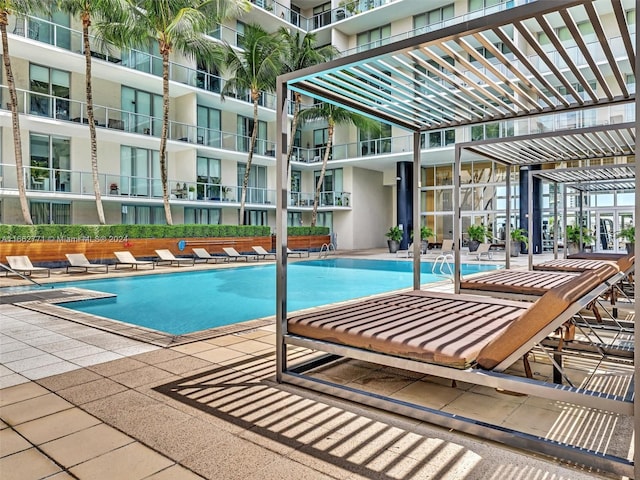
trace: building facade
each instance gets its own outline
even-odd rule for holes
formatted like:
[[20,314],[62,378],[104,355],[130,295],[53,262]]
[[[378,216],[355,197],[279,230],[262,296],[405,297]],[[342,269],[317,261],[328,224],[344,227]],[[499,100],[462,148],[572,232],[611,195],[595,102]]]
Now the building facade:
[[[80,20],[55,11],[47,19],[37,15],[11,18],[8,28],[12,66],[17,87],[26,188],[34,223],[98,223],[91,173],[89,134],[85,98],[85,73]],[[168,146],[168,175],[173,223],[238,224],[242,183],[253,122],[251,98],[241,93],[223,100],[219,94],[226,80],[217,73],[200,68],[197,62],[173,56],[170,71],[170,122]],[[162,101],[161,59],[156,48],[145,52],[101,48],[95,41],[93,56],[93,83],[101,192],[107,223],[164,223],[159,155]],[[344,56],[422,33],[524,4],[528,0],[434,0],[427,2],[404,0],[317,1],[254,0],[252,11],[211,31],[211,39],[239,46],[245,26],[256,22],[272,33],[283,27],[317,34],[318,45],[334,45]],[[412,136],[400,128],[384,125],[375,137],[352,127],[337,127],[320,201],[318,225],[329,226],[340,249],[383,247],[387,228],[398,223],[398,165],[412,161]],[[453,145],[458,142],[513,136],[526,129],[519,121],[495,122],[424,132],[421,141],[420,209],[423,223],[434,229],[436,242],[451,237],[453,217]],[[463,163],[461,183],[463,232],[469,224],[483,223],[495,241],[504,241],[504,225],[520,226],[519,172],[512,172],[511,191],[505,190],[506,167],[490,160]],[[275,95],[266,92],[261,96],[256,149],[250,176],[244,223],[275,226],[276,210],[275,171]],[[568,223],[584,223],[596,234],[598,251],[624,249],[614,233],[634,222],[634,192],[616,190],[587,195],[569,192]],[[296,132],[287,220],[290,225],[309,225],[315,188],[327,139],[327,124],[309,121]],[[0,107],[0,223],[15,224],[23,223],[18,199],[9,96],[4,71]],[[587,126],[596,122],[627,122],[636,119],[633,102],[610,107],[527,119],[526,131]],[[493,48],[509,56],[508,45],[497,40],[492,46],[473,45],[476,53],[448,52],[425,67],[434,76],[464,75],[470,63],[491,62]],[[551,246],[551,213],[555,200],[553,185],[544,184],[539,191],[543,248]],[[542,27],[533,34],[542,49],[553,50],[555,38],[571,43],[571,35],[559,28],[552,36]],[[624,0],[622,4],[629,29],[635,34],[635,2]],[[575,20],[585,43],[596,34],[588,18]],[[634,158],[603,159],[599,162],[632,162]],[[612,12],[603,15],[603,25],[614,21]],[[515,44],[521,32],[505,32]],[[511,219],[505,217],[506,202],[511,202]],[[635,77],[625,79],[635,93]],[[624,48],[611,38],[612,49]]]

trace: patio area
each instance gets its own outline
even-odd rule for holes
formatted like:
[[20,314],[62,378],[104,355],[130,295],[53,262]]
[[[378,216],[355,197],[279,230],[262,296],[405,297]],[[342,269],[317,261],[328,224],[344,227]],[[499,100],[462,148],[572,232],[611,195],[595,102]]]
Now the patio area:
[[[270,324],[169,348],[162,348],[59,318],[5,303],[0,305],[0,419],[0,471],[6,479],[72,478],[183,479],[357,478],[526,479],[575,479],[602,478],[595,474],[414,420],[275,382],[275,324]],[[350,360],[316,372],[334,381],[362,386],[409,401],[421,401],[454,414],[481,413],[488,421],[499,422],[562,441],[570,436],[584,435],[586,444],[628,456],[631,421],[511,394],[459,383],[456,387],[411,373]],[[533,365],[535,376],[550,376],[550,366],[537,358]],[[383,251],[348,252],[352,255],[379,258],[396,258]],[[293,355],[312,358],[316,353],[300,348]],[[451,290],[451,282],[441,282],[437,289]],[[525,256],[515,260],[526,264]]]

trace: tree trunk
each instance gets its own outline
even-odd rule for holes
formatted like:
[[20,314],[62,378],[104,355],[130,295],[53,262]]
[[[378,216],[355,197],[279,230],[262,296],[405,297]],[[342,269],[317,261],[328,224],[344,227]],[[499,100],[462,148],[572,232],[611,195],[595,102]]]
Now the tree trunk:
[[0,12],[0,35],[2,39],[4,68],[10,97],[10,102],[12,117],[12,127],[13,135],[17,185],[21,209],[25,224],[29,225],[33,225],[28,202],[26,195],[25,182],[21,142],[21,136],[18,109],[18,101],[14,77],[12,71],[11,62],[9,53],[7,29],[8,19],[8,13],[5,9]]
[[288,150],[287,155],[287,170],[289,176],[290,174],[290,164],[294,146],[295,134],[297,128],[300,106],[301,100],[301,96],[298,92],[294,92],[294,109],[291,126],[290,133]]
[[317,222],[317,211],[319,204],[319,198],[322,187],[325,174],[332,145],[333,138],[334,132],[334,121],[330,118],[328,122],[328,136],[326,148],[320,173],[315,192],[311,223],[311,227],[315,227]]
[[[169,47],[165,42],[160,45],[161,49],[163,68],[163,105],[162,128],[160,143],[160,161],[161,179],[163,195],[163,202],[165,213],[166,221],[168,225],[173,225],[170,203],[169,202],[168,176],[167,153],[166,149],[168,134],[169,112]],[[153,129],[153,123],[149,126]]]
[[83,30],[83,41],[85,60],[85,74],[86,78],[85,82],[86,90],[87,116],[90,133],[90,154],[93,186],[96,202],[96,206],[99,224],[103,225],[106,223],[102,204],[98,168],[96,130],[95,126],[92,93],[92,65],[89,36],[89,27],[92,23],[88,12],[84,12],[82,16]]
[[241,195],[241,201],[239,215],[239,225],[245,225],[244,219],[245,205],[248,185],[250,172],[258,130],[258,104],[260,93],[261,92],[252,90],[251,95],[253,102],[253,121],[254,123],[250,140],[248,156],[247,162],[243,179],[243,183]]

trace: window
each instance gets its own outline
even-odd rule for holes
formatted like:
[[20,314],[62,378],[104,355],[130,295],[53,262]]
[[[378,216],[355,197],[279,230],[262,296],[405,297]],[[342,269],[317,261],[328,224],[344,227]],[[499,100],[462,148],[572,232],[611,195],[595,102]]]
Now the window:
[[213,92],[220,93],[221,81],[218,70],[215,66],[209,66],[199,62],[198,64],[196,76],[196,84],[198,88],[204,89]]
[[129,51],[127,55],[123,55],[122,62],[123,65],[145,73],[150,73],[157,76],[162,76],[162,59],[160,53],[158,42],[154,42],[144,51],[138,49]]
[[242,48],[244,39],[245,31],[245,23],[241,22],[242,21],[237,21],[236,24],[236,45],[241,48]]
[[53,6],[50,15],[39,13],[28,19],[28,38],[53,45],[63,48],[68,50],[71,48],[70,31],[70,17],[68,13],[63,12]]
[[392,134],[390,125],[384,123],[380,123],[380,132],[373,134],[369,132],[359,131],[361,155],[363,156],[380,154],[385,153],[389,153],[391,150],[391,138]]
[[30,134],[30,167],[29,175],[30,179],[29,184],[31,189],[38,190],[67,192],[71,191],[70,153],[70,139],[66,138],[35,134]]
[[454,17],[454,4],[450,4],[413,17],[413,26],[414,30],[417,30],[416,34],[425,33],[430,30],[427,26],[435,25]]
[[471,131],[472,141],[495,138],[509,137],[514,135],[514,125],[513,121],[509,121],[505,122],[498,122],[472,126]]
[[[589,41],[588,37],[594,33],[593,25],[588,20],[583,22],[578,22],[577,26],[581,34],[585,41]],[[569,29],[565,26],[555,29],[555,32],[561,42],[569,41],[573,41],[572,35]],[[550,39],[545,32],[537,32],[538,40],[541,45],[546,45],[551,43]]]
[[158,95],[143,91],[122,86],[121,102],[122,110],[131,113],[123,115],[126,131],[156,136],[160,136],[162,125],[162,110],[163,100],[162,95]]
[[121,209],[121,224],[165,224],[166,219],[164,209],[163,207],[132,205],[128,205],[124,204]]
[[71,224],[71,207],[69,203],[46,202],[32,201],[30,203],[30,211],[34,224]]
[[160,169],[159,152],[141,148],[125,146],[121,146],[121,150],[120,171],[121,175],[120,188],[122,194],[129,195],[162,197],[162,186],[160,178]]
[[358,51],[364,51],[386,44],[391,35],[391,25],[389,24],[361,33],[357,35],[357,43]]
[[69,120],[70,77],[69,72],[59,70],[32,64],[29,65],[30,80],[30,88],[31,92],[30,101],[30,113],[36,115],[61,119]]
[[[455,143],[455,129],[449,129],[447,130],[442,130],[428,133],[428,146],[427,148],[436,148],[451,145]],[[422,140],[423,146],[424,149],[424,136],[427,134],[425,133]]]
[[[325,173],[320,195],[320,206],[331,206],[335,204],[335,199],[338,197],[342,198],[343,188],[343,173],[342,169],[328,169]],[[320,171],[314,171],[314,185],[317,185],[320,175]]]
[[313,161],[320,161],[323,157],[325,149],[323,147],[327,144],[328,138],[328,128],[314,130],[313,134],[314,142]]
[[291,170],[291,182],[290,186],[291,204],[298,206],[302,204],[301,192],[302,172],[298,170]]
[[196,168],[197,172],[197,183],[196,190],[198,199],[208,199],[220,201],[222,199],[221,184],[220,160],[206,157],[198,156]]
[[[316,226],[321,227],[328,227],[331,233],[333,231],[333,212],[317,212],[317,219]],[[336,246],[338,245],[333,245]]]
[[629,30],[631,34],[634,34],[636,30],[636,10],[634,9],[630,9],[625,12],[626,16],[626,19]]
[[324,4],[317,6],[313,8],[313,12],[314,30],[330,24],[331,22],[331,3],[329,2]]
[[221,111],[217,109],[201,106],[197,106],[197,124],[198,128],[197,139],[197,143],[215,147],[221,147]]
[[245,218],[244,225],[256,225],[263,226],[268,225],[267,218],[267,211],[261,210],[245,210]]
[[[249,145],[254,125],[253,118],[237,115],[237,131],[238,135],[237,142],[237,147],[238,151],[245,152],[249,152]],[[258,130],[254,152],[257,154],[265,155],[267,148],[267,122],[259,120],[258,123]]]
[[288,212],[287,217],[287,226],[301,226],[303,222],[302,221],[302,213],[300,212]]
[[[266,186],[267,188],[267,168],[264,166],[256,165],[252,165],[247,186],[248,190],[246,196],[246,203],[259,203],[261,204],[268,203]],[[242,163],[238,163],[237,168],[237,173],[238,189],[239,195],[241,194],[246,168],[246,164]]]
[[187,207],[184,211],[184,224],[221,224],[221,209],[217,208],[191,208]]
[[473,12],[479,10],[505,3],[509,0],[469,0],[469,12]]

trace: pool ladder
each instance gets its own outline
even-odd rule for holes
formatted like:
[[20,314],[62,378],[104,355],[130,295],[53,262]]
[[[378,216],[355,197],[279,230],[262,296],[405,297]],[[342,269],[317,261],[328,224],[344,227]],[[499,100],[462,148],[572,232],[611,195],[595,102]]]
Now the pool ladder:
[[454,258],[452,254],[442,254],[437,257],[434,261],[432,268],[432,274],[441,276],[453,281],[454,273],[453,274],[452,262],[454,262]]
[[18,276],[23,279],[28,281],[40,287],[45,288],[54,288],[52,284],[46,287],[42,284],[36,281],[29,276],[21,274],[10,267],[4,264],[0,263],[0,268],[5,269],[8,273],[12,273]]
[[328,256],[332,251],[334,255],[336,251],[336,249],[333,243],[324,243],[320,249],[318,258],[327,258]]

